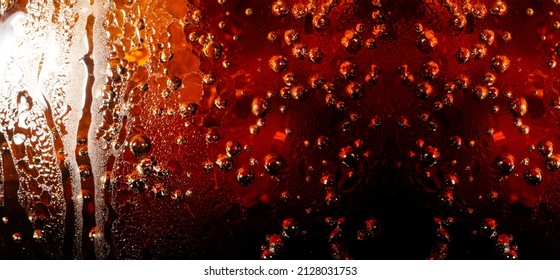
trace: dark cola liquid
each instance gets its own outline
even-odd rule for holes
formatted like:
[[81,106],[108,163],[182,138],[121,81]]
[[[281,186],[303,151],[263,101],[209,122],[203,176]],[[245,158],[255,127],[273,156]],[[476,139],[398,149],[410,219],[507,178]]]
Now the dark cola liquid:
[[[208,1],[118,0],[83,4],[90,9],[76,19],[62,3],[52,10],[57,39],[73,40],[82,33],[81,61],[71,59],[75,44],[65,44],[69,63],[57,71],[83,71],[83,84],[70,95],[71,75],[62,80],[61,97],[38,99],[31,89],[9,88],[2,109],[2,192],[4,205],[0,209],[0,256],[7,258],[202,259],[559,259],[560,215],[557,172],[560,168],[560,156],[554,147],[559,145],[560,83],[558,76],[560,8],[558,1],[473,0],[355,1],[255,1],[215,0]],[[34,0],[2,6],[2,22],[13,22],[15,13],[42,15]],[[34,121],[44,125],[45,131],[30,124]],[[58,89],[47,82],[46,93]],[[84,97],[74,101],[72,94]]]

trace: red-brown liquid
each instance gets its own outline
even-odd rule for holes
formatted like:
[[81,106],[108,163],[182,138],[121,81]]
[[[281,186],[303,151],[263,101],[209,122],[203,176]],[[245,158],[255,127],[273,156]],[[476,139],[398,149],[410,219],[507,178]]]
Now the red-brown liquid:
[[[108,152],[107,179],[96,189],[85,187],[90,192],[103,192],[108,214],[104,225],[94,223],[96,206],[84,202],[84,230],[93,238],[105,238],[111,248],[105,258],[252,258],[327,259],[526,258],[557,258],[557,183],[560,157],[553,147],[558,145],[558,87],[557,50],[560,6],[550,1],[226,1],[112,1],[104,26],[109,40],[109,73],[103,95],[104,105],[91,111],[104,117],[95,135]],[[84,256],[93,256],[94,247],[83,246]]]

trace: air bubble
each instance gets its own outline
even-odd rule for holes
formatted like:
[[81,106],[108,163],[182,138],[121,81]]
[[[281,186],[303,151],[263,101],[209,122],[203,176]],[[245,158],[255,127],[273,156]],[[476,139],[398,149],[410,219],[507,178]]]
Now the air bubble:
[[309,51],[308,59],[313,63],[317,64],[321,62],[323,58],[324,55],[321,49],[314,47],[315,48],[311,48]]
[[436,37],[435,38],[435,33],[431,30],[427,30],[419,35],[416,42],[418,49],[422,52],[426,54],[427,54],[431,53],[438,43],[438,41]]
[[426,147],[425,147],[423,152],[420,156],[420,162],[422,166],[428,168],[434,166],[439,160],[441,156],[439,150],[436,148],[432,146],[428,146]]
[[553,152],[554,151],[552,142],[548,141],[544,141],[546,142],[541,142],[539,143],[537,148],[538,154],[542,156],[543,157],[547,158],[551,156]]
[[508,69],[510,65],[510,61],[509,58],[503,55],[497,55],[492,58],[491,65],[492,70],[493,70],[498,73],[503,73]]
[[241,153],[242,149],[242,147],[239,142],[233,141],[228,141],[226,144],[226,149],[225,147],[226,153],[229,157],[236,157]]
[[151,148],[151,144],[149,139],[144,135],[140,134],[139,134],[132,137],[129,142],[129,148],[133,155],[138,158],[142,157],[148,154]]
[[215,162],[219,169],[223,171],[227,171],[232,169],[233,165],[233,159],[224,154],[219,154],[217,157],[216,162]]
[[508,175],[512,173],[514,171],[515,165],[515,158],[510,154],[506,154],[504,155],[498,156],[495,161],[495,165],[496,165],[498,171],[504,175]]
[[510,107],[511,112],[517,117],[521,117],[525,115],[527,113],[528,109],[528,105],[525,99],[526,98],[516,98],[511,102]]
[[430,82],[423,82],[421,83],[419,83],[416,88],[416,96],[421,99],[428,99],[433,93],[434,89]]
[[422,71],[424,78],[428,80],[432,80],[434,79],[438,76],[440,71],[439,68],[438,64],[433,61],[430,61],[422,65]]
[[456,59],[457,57],[458,62],[463,64],[468,62],[470,59],[470,52],[467,48],[463,47],[459,48],[456,54]]
[[491,6],[490,11],[490,13],[495,16],[504,16],[507,12],[507,5],[504,1],[498,0]]
[[273,72],[274,71],[276,73],[280,73],[286,71],[288,68],[288,61],[285,56],[280,55],[276,55],[278,56],[273,56],[269,61],[269,66]]
[[206,134],[205,137],[206,142],[209,143],[215,143],[219,141],[220,139],[220,134],[216,131],[218,130],[213,129],[209,129]]
[[278,0],[272,4],[272,13],[276,16],[284,16],[288,14],[289,12],[289,8],[283,0]]
[[535,168],[531,168],[527,169],[524,175],[524,178],[527,184],[529,184],[531,186],[538,186],[542,181],[542,171],[537,167],[533,167]]
[[321,14],[317,14],[313,16],[312,22],[313,26],[316,30],[320,31],[325,29],[328,23],[328,19],[323,15]]
[[299,40],[300,34],[293,29],[288,29],[290,30],[285,31],[284,35],[284,39],[287,45],[290,46],[295,42],[298,40]]
[[361,49],[362,45],[362,41],[361,37],[356,31],[352,30],[347,30],[341,40],[341,44],[343,45],[347,52],[353,54],[357,52]]
[[278,174],[281,170],[283,166],[283,161],[279,155],[275,154],[269,154],[265,156],[264,161],[264,168],[269,175],[274,175]]

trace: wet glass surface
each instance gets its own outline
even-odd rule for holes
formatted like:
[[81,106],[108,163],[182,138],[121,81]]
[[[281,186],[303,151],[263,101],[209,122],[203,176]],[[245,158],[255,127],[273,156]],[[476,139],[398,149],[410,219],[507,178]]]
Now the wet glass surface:
[[560,156],[553,146],[558,145],[560,98],[558,73],[560,14],[559,1],[471,0],[403,1],[199,0],[89,0],[0,0],[0,208],[0,257],[10,259],[515,259],[559,258],[558,191]]

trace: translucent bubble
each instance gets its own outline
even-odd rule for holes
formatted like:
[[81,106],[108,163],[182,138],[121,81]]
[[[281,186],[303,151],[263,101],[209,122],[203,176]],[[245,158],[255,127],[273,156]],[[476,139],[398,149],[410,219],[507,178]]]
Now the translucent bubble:
[[79,135],[76,139],[76,144],[79,145],[85,145],[87,142],[87,137],[83,136],[84,135]]
[[424,78],[428,80],[432,80],[436,78],[439,74],[440,70],[438,64],[433,61],[428,61],[428,62],[422,65],[422,71]]
[[481,59],[485,57],[487,53],[487,49],[485,45],[481,43],[477,43],[473,45],[471,52],[473,59],[477,60]]
[[470,59],[470,54],[471,56],[470,50],[464,47],[460,47],[456,53],[456,57],[459,63],[467,63]]
[[497,55],[493,57],[491,61],[491,69],[498,73],[503,73],[508,69],[510,65],[510,61],[509,58],[503,55]]
[[515,165],[515,158],[510,154],[504,154],[506,155],[501,155],[496,158],[495,163],[496,166],[498,171],[504,175],[508,175],[512,173],[514,171]]
[[241,153],[242,149],[242,147],[239,142],[233,141],[228,141],[226,144],[226,149],[225,147],[226,153],[229,157],[236,157]]
[[289,13],[289,9],[286,3],[285,4],[283,0],[276,0],[272,5],[272,13],[276,16],[284,16],[288,14]]
[[[87,147],[83,147],[78,150],[78,156],[83,157],[88,157],[88,151]],[[40,158],[38,158],[39,162],[36,162],[36,164],[39,164],[40,162]]]
[[463,74],[459,74],[455,79],[454,82],[457,88],[457,89],[461,90],[465,89],[469,87],[471,81],[469,77]]
[[151,144],[150,141],[145,135],[141,134],[137,134],[130,139],[129,144],[129,148],[133,155],[138,158],[142,157],[148,154],[151,148]]
[[492,86],[496,81],[496,75],[490,72],[488,72],[484,74],[483,82],[488,86]]
[[489,94],[489,91],[487,87],[479,85],[476,85],[472,90],[473,95],[476,99],[481,100],[483,100],[487,98]]
[[452,17],[450,21],[450,25],[456,30],[462,30],[466,27],[467,23],[467,19],[465,15],[461,14],[457,14]]
[[434,89],[430,82],[422,82],[418,84],[416,88],[416,96],[421,99],[428,99],[433,93]]
[[317,47],[313,47],[315,48],[311,48],[309,51],[308,59],[313,63],[317,64],[321,62],[322,60],[324,55],[321,49]]
[[408,64],[407,66],[406,64],[399,67],[398,66],[398,70],[400,74],[401,81],[403,85],[410,86],[414,81],[415,80],[414,75],[411,74],[408,69]]
[[357,71],[357,67],[355,63],[348,61],[346,61],[342,63],[339,68],[339,72],[341,77],[347,80],[352,80],[356,78]]
[[428,168],[434,166],[439,160],[441,156],[439,150],[436,148],[432,146],[428,146],[426,147],[425,147],[423,152],[420,156],[420,162],[423,166]]
[[307,48],[304,44],[295,44],[292,49],[292,54],[296,59],[303,60],[307,58],[309,52]]
[[488,11],[486,5],[480,2],[478,2],[473,6],[472,13],[474,16],[475,17],[479,19],[482,19],[486,17]]
[[79,173],[81,178],[84,179],[85,179],[91,176],[92,174],[91,169],[89,165],[81,165],[77,168],[79,168]]
[[157,164],[153,159],[146,157],[147,158],[142,158],[136,167],[136,171],[141,175],[149,175],[153,174],[154,170],[154,167],[158,165]]
[[227,99],[220,96],[214,100],[214,105],[215,105],[217,109],[222,110],[227,107],[228,103],[228,101]]
[[507,12],[507,5],[504,1],[498,0],[490,7],[490,13],[495,16],[504,16]]
[[317,89],[322,88],[325,83],[325,79],[322,75],[318,74],[314,74],[310,76],[309,81],[309,85],[310,85],[312,89]]
[[184,103],[184,102],[179,104],[179,114],[184,117],[192,117],[195,115],[198,108],[198,104],[194,103]]
[[493,31],[488,29],[484,29],[480,34],[480,40],[488,45],[492,45],[495,39],[495,35]]
[[269,175],[274,175],[278,174],[281,170],[283,166],[283,161],[281,157],[277,154],[269,154],[265,156],[264,161],[264,168]]
[[145,190],[145,183],[144,179],[138,172],[134,171],[132,173],[127,175],[126,178],[126,182],[129,188],[135,193],[139,193]]
[[283,80],[286,85],[289,86],[293,86],[295,84],[296,80],[296,78],[293,72],[288,72],[283,76]]
[[277,39],[277,34],[274,32],[269,32],[267,35],[267,40],[271,42],[275,42]]
[[303,19],[307,14],[307,8],[305,4],[303,3],[297,3],[293,5],[292,10],[292,15],[297,19]]
[[347,30],[341,40],[341,44],[343,45],[347,52],[351,53],[352,54],[357,52],[361,49],[362,45],[362,39],[358,32],[357,32],[353,30]]
[[517,117],[521,117],[525,115],[527,113],[528,109],[528,105],[525,99],[526,98],[516,98],[511,102],[510,107],[511,112]]
[[23,239],[23,235],[21,233],[17,232],[13,234],[12,235],[12,240],[17,243],[21,243]]
[[167,195],[167,191],[164,185],[160,183],[157,183],[153,185],[152,186],[150,190],[150,191],[154,198],[161,200]]
[[306,90],[308,89],[301,85],[297,85],[297,86],[292,87],[290,91],[290,94],[293,99],[297,101],[302,100],[306,97],[308,91]]
[[428,30],[426,31],[421,33],[418,37],[416,41],[417,46],[420,51],[426,54],[431,53],[438,43],[438,41],[436,37],[435,38],[435,34],[432,30]]
[[398,117],[397,122],[397,126],[402,129],[405,129],[411,126],[410,125],[408,118],[405,116],[402,115]]
[[366,82],[369,86],[373,86],[377,84],[379,77],[380,70],[378,66],[374,64],[373,64],[369,67],[371,67],[371,71],[365,76],[365,80]]
[[112,175],[112,173],[111,171],[108,171],[104,172],[100,179],[100,186],[106,191],[111,191],[113,188],[113,183],[111,179]]
[[323,30],[327,27],[328,21],[328,19],[322,14],[315,14],[312,19],[312,23],[314,28],[319,31]]
[[542,181],[542,171],[537,167],[533,167],[535,168],[528,168],[524,174],[524,178],[527,184],[529,184],[531,186],[538,186]]
[[340,150],[338,156],[339,158],[345,166],[350,167],[354,167],[357,163],[357,156],[354,152],[354,148],[351,146],[346,146]]
[[560,170],[560,154],[556,154],[549,156],[546,160],[546,168],[550,171],[556,172],[556,171]]
[[180,78],[176,77],[172,77],[167,80],[167,88],[172,91],[175,90],[176,90],[182,85],[182,81]]
[[461,137],[459,136],[453,136],[452,138],[451,136],[450,143],[451,147],[458,150],[463,146],[463,141]]
[[290,30],[285,31],[284,35],[284,39],[287,45],[290,46],[295,42],[298,40],[299,40],[300,34],[293,29],[288,29]]
[[217,130],[213,129],[209,129],[206,134],[205,137],[206,142],[209,143],[215,143],[219,141],[220,139],[220,135]]
[[345,91],[348,96],[353,99],[357,99],[361,98],[363,94],[362,85],[356,82],[352,81],[346,86]]
[[224,154],[219,154],[217,157],[216,162],[215,162],[219,169],[223,171],[227,171],[232,169],[233,165],[233,159]]
[[286,71],[288,68],[288,62],[287,58],[281,55],[275,55],[277,56],[273,56],[269,61],[269,67],[276,73],[280,73]]
[[510,32],[506,31],[504,32],[503,32],[502,36],[502,40],[507,43],[508,42],[510,42],[512,38],[512,34]]
[[328,138],[322,135],[318,137],[316,141],[316,144],[319,149],[323,149],[327,147],[328,145]]
[[205,161],[202,165],[203,171],[205,172],[209,172],[213,171],[214,164],[210,161],[209,160]]
[[538,144],[537,151],[539,154],[540,155],[547,158],[551,156],[553,152],[554,151],[552,142],[548,141],[543,141],[545,142],[541,142]]
[[447,186],[452,187],[456,186],[459,182],[459,178],[454,174],[446,174],[444,177],[444,184]]

